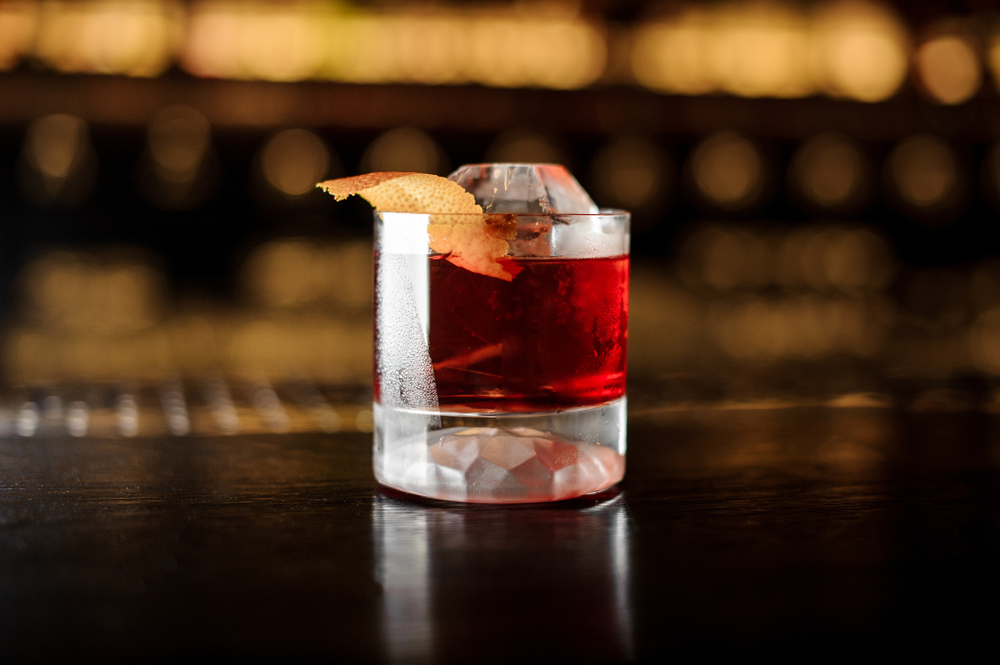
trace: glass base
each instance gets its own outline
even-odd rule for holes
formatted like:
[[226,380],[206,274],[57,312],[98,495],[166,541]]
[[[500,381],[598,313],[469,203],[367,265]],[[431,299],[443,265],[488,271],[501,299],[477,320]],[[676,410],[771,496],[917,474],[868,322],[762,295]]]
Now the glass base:
[[376,478],[383,485],[420,496],[453,501],[481,503],[520,503],[558,501],[600,491],[622,480],[625,469],[626,427],[626,397],[599,406],[544,413],[495,414],[455,413],[389,408],[374,403],[375,428],[373,465]]

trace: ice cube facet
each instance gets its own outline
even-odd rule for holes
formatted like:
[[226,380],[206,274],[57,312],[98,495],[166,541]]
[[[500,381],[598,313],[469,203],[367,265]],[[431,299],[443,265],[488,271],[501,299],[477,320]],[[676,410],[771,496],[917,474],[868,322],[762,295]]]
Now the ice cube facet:
[[447,177],[474,195],[476,202],[488,213],[551,214],[595,214],[600,211],[587,193],[564,166],[552,164],[480,164],[462,166]]
[[[400,479],[391,486],[416,494],[440,499],[492,503],[512,503],[561,500],[604,489],[621,479],[624,472],[624,458],[609,447],[569,439],[527,428],[502,429],[484,428],[448,428],[425,437],[419,436],[399,447],[380,470],[384,475]],[[383,476],[379,481],[388,484]]]

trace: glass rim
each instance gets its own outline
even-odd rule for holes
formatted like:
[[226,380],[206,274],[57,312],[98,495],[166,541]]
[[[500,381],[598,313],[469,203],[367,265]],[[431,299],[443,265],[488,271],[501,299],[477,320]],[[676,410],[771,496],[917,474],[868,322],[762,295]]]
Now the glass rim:
[[434,215],[468,217],[497,216],[513,215],[518,218],[557,219],[569,218],[574,219],[588,219],[604,217],[631,217],[631,212],[621,209],[607,208],[595,213],[524,213],[490,212],[486,211],[479,213],[434,212],[430,211],[426,212],[374,211],[375,217],[386,214],[401,215],[418,215],[425,216]]

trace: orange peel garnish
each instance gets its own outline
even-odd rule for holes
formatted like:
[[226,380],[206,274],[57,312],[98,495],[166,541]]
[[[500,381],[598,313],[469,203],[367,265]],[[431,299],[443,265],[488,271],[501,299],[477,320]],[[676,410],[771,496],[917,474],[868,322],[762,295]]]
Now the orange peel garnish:
[[511,262],[502,260],[508,256],[509,242],[516,234],[516,217],[511,214],[484,214],[473,195],[454,182],[436,175],[405,172],[380,172],[326,181],[316,185],[340,201],[352,195],[359,195],[373,205],[378,212],[420,213],[429,215],[428,232],[428,245],[434,252],[445,255],[451,263],[476,273],[511,281],[519,270]]

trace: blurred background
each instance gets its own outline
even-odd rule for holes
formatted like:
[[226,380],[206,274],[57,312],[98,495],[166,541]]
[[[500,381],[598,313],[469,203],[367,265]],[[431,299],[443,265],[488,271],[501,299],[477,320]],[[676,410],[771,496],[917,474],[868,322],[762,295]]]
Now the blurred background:
[[601,205],[634,212],[630,353],[631,406],[782,402],[940,410],[1000,409],[1000,250],[992,232],[1000,213],[1000,14],[988,0],[879,2],[856,0],[701,2],[578,0],[483,2],[444,1],[0,0],[0,433],[30,436],[47,428],[77,435],[371,429],[371,212],[363,201],[338,202],[312,188],[317,180],[369,171],[408,170],[444,174],[462,164],[489,160],[565,163]]

